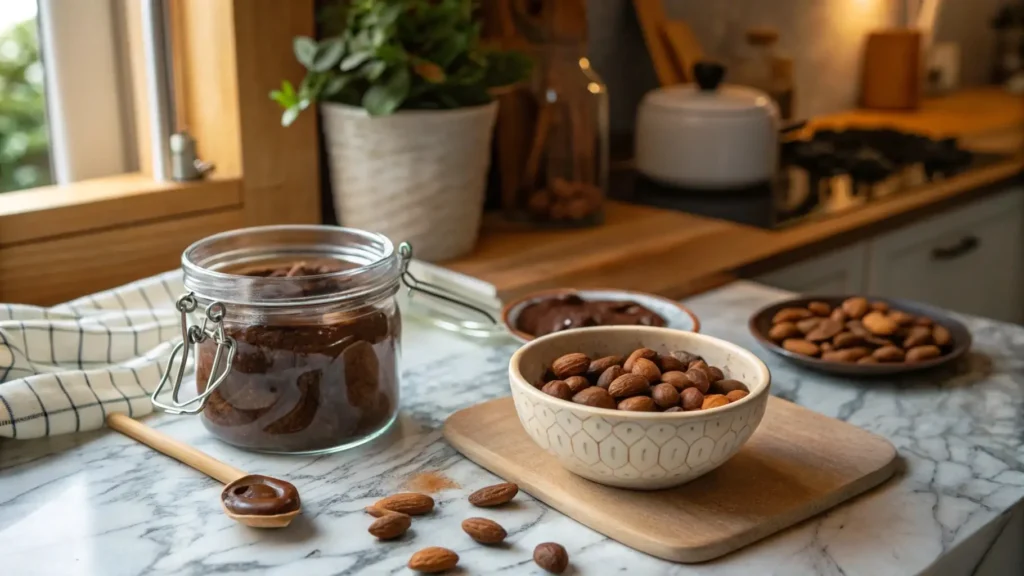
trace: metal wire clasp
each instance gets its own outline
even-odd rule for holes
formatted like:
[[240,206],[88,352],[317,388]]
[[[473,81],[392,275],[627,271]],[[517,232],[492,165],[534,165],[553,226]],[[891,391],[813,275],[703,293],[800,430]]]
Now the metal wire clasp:
[[401,262],[401,281],[412,292],[419,292],[438,299],[472,311],[485,317],[493,324],[498,323],[494,316],[486,310],[482,308],[463,301],[459,299],[449,291],[438,285],[418,280],[408,269],[413,256],[412,247],[408,242],[402,242],[398,249]]
[[[196,310],[198,304],[194,294],[190,292],[180,297],[176,303],[176,308],[181,314],[182,339],[172,350],[166,369],[157,387],[150,397],[154,405],[172,414],[198,414],[203,410],[207,399],[226,378],[230,371],[237,346],[235,340],[225,334],[223,324],[225,313],[225,306],[220,302],[213,302],[206,307],[202,325],[189,325],[188,315]],[[212,339],[217,345],[208,379],[202,393],[186,402],[180,402],[178,397],[192,347],[208,339]],[[172,376],[172,370],[179,352],[182,356],[174,374],[171,389],[171,404],[167,405],[157,399]]]

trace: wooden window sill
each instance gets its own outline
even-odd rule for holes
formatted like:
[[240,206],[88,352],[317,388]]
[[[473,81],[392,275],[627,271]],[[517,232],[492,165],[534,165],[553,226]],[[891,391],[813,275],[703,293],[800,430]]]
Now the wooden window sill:
[[141,173],[131,173],[65,185],[44,187],[0,194],[0,247],[28,243],[176,218],[184,215],[205,213],[232,207],[240,207],[242,203],[241,180],[237,178],[215,178],[191,183],[159,182]]

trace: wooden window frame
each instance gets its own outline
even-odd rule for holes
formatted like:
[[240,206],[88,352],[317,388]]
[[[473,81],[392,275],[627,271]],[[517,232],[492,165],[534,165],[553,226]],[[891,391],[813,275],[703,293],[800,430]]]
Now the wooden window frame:
[[[292,37],[314,34],[314,0],[167,0],[170,5],[179,127],[186,127],[197,140],[200,157],[217,165],[214,177],[193,183],[159,182],[151,179],[141,67],[135,56],[142,52],[131,45],[141,41],[137,26],[128,26],[138,139],[139,172],[57,186],[0,194],[0,302],[52,304],[180,266],[181,250],[201,237],[233,228],[284,223],[317,223],[321,222],[318,144],[315,114],[306,114],[286,130],[280,124],[280,111],[267,94],[285,78],[298,81],[304,72],[292,56]],[[126,10],[137,10],[138,2],[125,2]]]

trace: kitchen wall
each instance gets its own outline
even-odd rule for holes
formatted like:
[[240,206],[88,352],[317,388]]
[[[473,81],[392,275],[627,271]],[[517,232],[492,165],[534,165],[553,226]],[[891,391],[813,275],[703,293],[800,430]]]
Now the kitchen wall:
[[[903,25],[904,9],[903,0],[663,0],[668,18],[682,19],[688,22],[708,55],[729,65],[736,62],[743,48],[745,29],[769,25],[780,32],[779,50],[795,60],[796,114],[798,118],[839,111],[855,106],[858,98],[861,55],[865,34],[876,29]],[[636,108],[643,94],[658,85],[630,0],[588,0],[589,50],[592,62],[610,87],[612,130],[617,133],[631,133]],[[954,41],[961,44],[962,55],[961,78],[966,86],[986,82],[990,68],[993,39],[987,23],[1000,5],[1014,0],[945,0],[936,28],[936,41]]]

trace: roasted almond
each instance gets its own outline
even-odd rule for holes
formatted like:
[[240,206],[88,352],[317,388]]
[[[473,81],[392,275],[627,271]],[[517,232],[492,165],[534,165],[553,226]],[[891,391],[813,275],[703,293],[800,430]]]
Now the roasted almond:
[[870,310],[876,311],[884,313],[888,312],[890,308],[888,304],[884,302],[878,301],[874,301],[870,303]]
[[791,322],[781,322],[771,327],[768,334],[768,338],[778,343],[789,338],[801,337],[803,333],[797,326],[797,325]]
[[845,324],[846,328],[851,332],[858,335],[865,336],[865,337],[871,335],[871,332],[864,327],[863,323],[859,320],[848,320]]
[[590,380],[583,376],[571,376],[564,381],[573,395],[587,387],[591,386]]
[[644,377],[636,374],[629,373],[621,376],[616,379],[609,385],[608,392],[615,398],[625,398],[648,393],[650,389],[649,381]]
[[912,348],[906,352],[905,360],[911,363],[929,360],[941,356],[941,350],[936,345],[926,345]]
[[641,358],[652,360],[657,357],[657,353],[653,350],[646,348],[640,348],[631,353],[623,365],[626,372],[631,372],[636,359]]
[[920,316],[915,319],[914,325],[923,326],[933,326],[933,321],[929,318],[924,316]]
[[682,409],[688,411],[699,410],[703,406],[704,396],[697,388],[691,387],[683,390],[680,396]]
[[893,310],[888,312],[888,317],[899,325],[901,326],[905,326],[913,324],[915,320],[915,316],[905,312],[897,310]]
[[653,387],[651,393],[651,397],[655,404],[661,408],[665,409],[679,404],[680,396],[678,391],[671,383],[662,383]]
[[399,493],[384,498],[376,502],[372,508],[384,509],[409,515],[420,515],[428,513],[434,509],[434,500],[429,496],[418,493]]
[[821,357],[824,361],[833,362],[852,363],[870,354],[870,350],[865,347],[853,347],[844,349],[823,353]]
[[467,534],[475,541],[482,544],[496,544],[501,542],[507,537],[507,533],[504,528],[492,520],[484,518],[472,517],[464,520],[461,524],[463,531]]
[[614,380],[626,373],[625,369],[618,365],[614,365],[604,371],[597,380],[596,386],[607,389]]
[[801,334],[806,334],[811,332],[817,328],[824,318],[812,317],[796,322],[796,325]]
[[727,395],[728,393],[736,390],[740,390],[745,392],[749,392],[748,387],[743,383],[734,379],[724,379],[714,383],[711,387],[711,391],[717,394]]
[[703,410],[711,409],[729,404],[729,399],[724,395],[706,395],[704,398],[701,408]]
[[649,412],[654,411],[656,406],[654,400],[648,396],[633,396],[622,400],[617,404],[617,409],[621,411],[626,411]]
[[592,360],[587,370],[587,376],[593,379],[597,379],[605,371],[612,366],[621,365],[624,360],[621,356],[612,355]]
[[685,373],[686,377],[691,383],[695,387],[704,395],[708,392],[710,385],[710,380],[706,372],[703,369],[699,368],[692,368]]
[[676,371],[671,371],[662,373],[662,382],[672,384],[677,390],[681,390],[694,385],[689,379],[684,372]]
[[593,407],[611,409],[615,409],[616,405],[615,401],[606,389],[597,386],[593,386],[580,391],[572,397],[572,402]]
[[737,401],[749,395],[749,393],[745,391],[741,390],[735,390],[726,394],[726,398],[731,402]]
[[812,301],[806,305],[808,310],[817,315],[826,317],[830,315],[832,311],[832,307],[828,303],[819,301]]
[[458,554],[451,550],[440,547],[427,547],[415,553],[408,562],[407,567],[415,571],[423,573],[437,573],[452,569],[457,565],[459,558]]
[[711,384],[713,384],[718,381],[724,379],[724,375],[723,371],[719,368],[715,366],[708,366],[705,372],[708,377]]
[[671,355],[658,355],[656,363],[661,372],[678,371],[685,371],[689,363],[685,363]]
[[587,371],[591,362],[588,356],[582,353],[570,353],[557,358],[552,364],[551,368],[557,378],[563,380],[571,376],[580,375],[584,375]]
[[572,397],[572,393],[567,383],[561,380],[555,380],[545,384],[541,389],[542,392],[548,395],[564,400],[570,400]]
[[829,352],[837,348],[830,342],[826,341],[818,344],[822,353]]
[[889,345],[878,348],[874,351],[871,356],[880,362],[901,362],[904,360],[905,356],[904,350],[894,345]]
[[492,507],[504,504],[512,500],[518,492],[518,487],[516,484],[507,482],[482,488],[469,495],[469,502],[475,506],[480,507]]
[[556,574],[560,574],[565,571],[568,566],[568,555],[564,547],[556,543],[550,542],[538,544],[535,549],[533,555],[534,562],[541,568],[550,573]]
[[783,348],[788,351],[809,356],[817,356],[821,353],[819,346],[812,342],[801,339],[792,338],[785,340],[782,344]]
[[874,335],[885,336],[889,336],[895,334],[899,329],[899,325],[883,312],[872,311],[864,316],[861,321],[865,328]]
[[866,356],[856,361],[856,363],[861,365],[870,364],[879,364],[879,360],[878,360],[872,356]]
[[935,324],[932,330],[932,339],[937,346],[944,347],[950,345],[952,342],[952,337],[950,331],[945,327]]
[[862,345],[865,341],[863,335],[856,334],[852,332],[846,331],[835,335],[832,342],[835,348],[844,348]]
[[690,363],[696,360],[700,360],[702,358],[700,356],[687,351],[671,351],[671,356],[675,358],[688,367]]
[[844,301],[841,305],[843,310],[850,319],[860,319],[868,313],[870,307],[867,299],[862,297],[853,297]]
[[907,349],[919,346],[930,344],[933,342],[933,329],[928,327],[920,326],[912,326],[908,331],[906,337],[903,339],[902,346]]
[[833,320],[842,323],[848,322],[849,318],[845,311],[840,307],[836,307],[832,312],[829,317]]
[[843,330],[844,326],[838,322],[826,318],[821,320],[815,328],[806,334],[805,338],[809,341],[814,342],[819,342],[829,340]]
[[411,525],[411,517],[405,513],[390,512],[376,519],[368,528],[369,533],[381,540],[389,540],[399,537],[405,533]]
[[773,317],[772,322],[773,325],[782,322],[794,322],[808,318],[812,316],[812,312],[806,308],[792,307],[780,309]]
[[661,372],[653,361],[645,358],[639,358],[634,360],[631,373],[639,375],[643,377],[651,384],[658,383],[661,379]]

